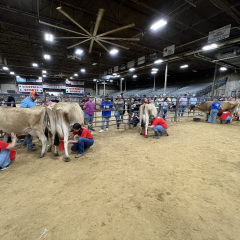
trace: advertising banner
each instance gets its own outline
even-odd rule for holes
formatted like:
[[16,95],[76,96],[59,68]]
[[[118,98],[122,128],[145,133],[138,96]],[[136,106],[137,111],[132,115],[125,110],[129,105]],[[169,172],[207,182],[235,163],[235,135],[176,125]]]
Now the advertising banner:
[[70,87],[66,87],[66,93],[84,93],[84,88]]
[[208,44],[216,42],[221,40],[224,39],[228,38],[230,36],[231,24],[230,24],[226,26],[215,30],[210,32],[209,33],[208,40]]
[[43,84],[43,88],[56,89],[66,89],[66,86],[64,85],[59,85],[47,84]]
[[167,57],[166,56],[174,54],[175,50],[175,45],[171,45],[171,46],[164,48],[163,53],[163,57]]
[[42,86],[40,85],[20,85],[22,84],[18,85],[19,87],[19,92],[29,92],[34,91],[39,92],[43,92]]

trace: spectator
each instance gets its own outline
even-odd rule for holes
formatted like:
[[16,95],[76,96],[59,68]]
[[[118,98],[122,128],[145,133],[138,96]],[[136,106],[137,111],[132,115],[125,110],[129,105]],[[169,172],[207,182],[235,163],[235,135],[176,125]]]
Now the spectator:
[[155,105],[155,98],[153,96],[150,100],[151,103]]
[[53,96],[52,98],[52,102],[57,103],[59,103],[59,100],[55,99],[57,98]]
[[137,125],[140,121],[139,114],[136,112],[135,112],[133,117],[131,121],[131,123],[133,126],[134,127],[138,126]]
[[116,119],[117,127],[118,130],[119,128],[119,124],[121,123],[121,119],[120,116],[123,115],[123,109],[124,101],[121,97],[121,95],[118,95],[117,98],[114,103],[115,109],[116,110],[114,115]]
[[193,109],[193,117],[194,115],[195,117],[195,109],[194,111],[193,108],[194,110],[196,103],[197,105],[197,98],[195,96],[197,95],[193,94],[189,101],[190,103],[190,108],[189,109],[190,111],[188,113],[188,117],[190,114]]
[[214,99],[214,102],[212,104],[212,108],[210,112],[210,117],[209,115],[208,123],[212,123],[211,122],[214,124],[215,124],[217,113],[218,115],[219,108],[222,109],[222,108],[221,104],[216,100],[218,99]]
[[64,102],[68,102],[69,100],[67,96],[64,97]]
[[150,104],[152,103],[148,100],[149,99],[145,97],[144,100],[144,102],[142,102],[142,106],[144,104]]
[[172,109],[175,110],[176,109],[177,97],[175,95],[172,99]]
[[220,121],[221,124],[223,121],[226,121],[226,124],[230,124],[231,120],[231,112],[230,114],[229,109],[227,109],[227,110],[223,112],[219,119]]
[[165,121],[165,116],[167,112],[168,108],[168,100],[169,99],[165,98],[163,104],[163,118]]
[[90,130],[95,131],[95,129],[93,129],[93,125],[94,111],[96,107],[96,105],[94,101],[94,97],[92,96],[89,97],[89,101],[87,101],[83,107],[84,111],[85,110],[84,114],[87,122],[91,125]]
[[1,106],[6,106],[6,103],[4,99],[2,98],[0,98],[0,102]]
[[104,127],[105,121],[107,122],[106,125],[106,131],[108,131],[109,124],[109,120],[111,117],[111,109],[113,109],[113,106],[111,102],[110,102],[108,97],[105,97],[104,101],[102,102],[100,107],[102,110],[102,126],[100,131],[98,132],[102,132],[104,131]]
[[141,100],[138,96],[136,93],[135,98],[133,101],[134,112],[139,112],[139,109],[141,105]]
[[87,101],[88,101],[90,100],[86,97],[88,96],[84,96],[82,100],[80,105],[83,110],[83,107]]
[[230,101],[235,101],[236,100],[235,95],[233,95],[227,100]]
[[126,123],[123,121],[123,117],[125,113],[125,101],[124,97],[125,99],[124,93],[121,93],[121,97],[123,100],[123,112],[121,116],[122,123]]
[[[20,105],[20,108],[28,108],[35,107],[36,105],[35,101],[39,95],[39,94],[34,91],[30,92],[30,95],[23,100]],[[34,147],[34,144],[32,142],[32,137],[30,134],[26,136],[24,140],[24,144],[28,146],[27,147],[28,151],[34,151],[38,150]]]
[[159,103],[156,97],[155,98],[155,106],[157,110],[158,113],[159,111]]
[[147,127],[150,128],[152,128],[155,134],[156,135],[152,138],[159,139],[163,134],[167,134],[165,135],[169,136],[167,132],[168,125],[167,124],[164,119],[163,119],[160,117],[156,117],[152,115],[150,115],[149,119],[151,123],[151,125]]
[[71,139],[75,136],[73,135],[77,135],[79,136],[78,140],[68,140],[68,143],[74,143],[74,144],[71,148],[72,151],[78,151],[78,153],[75,157],[75,158],[79,158],[85,155],[85,150],[89,148],[94,144],[94,140],[92,135],[90,131],[87,129],[83,127],[78,123],[75,123],[73,126],[74,131],[72,135],[68,138]]
[[52,101],[51,102],[48,96],[47,98],[46,96],[45,101],[42,105],[44,105],[48,106],[54,103]]
[[169,104],[171,105],[172,103],[171,95],[169,95],[169,97],[167,99]]
[[159,115],[162,116],[163,114],[163,105],[164,99],[162,94],[161,93],[158,100],[159,106],[158,113],[158,117]]
[[188,99],[187,98],[187,94],[185,94],[183,98],[182,96],[179,101],[180,103],[180,109],[178,115],[179,116],[180,116],[180,112],[182,117],[183,116],[185,109],[187,105]]
[[14,97],[13,97],[9,95],[8,94],[7,105],[7,106],[16,107],[15,101]]
[[[0,171],[2,171],[10,167],[11,160],[10,157],[10,150],[13,149],[16,145],[16,135],[13,133],[11,133],[11,135],[12,143],[9,144],[5,142],[1,141],[0,142]],[[13,158],[12,160],[14,160]]]

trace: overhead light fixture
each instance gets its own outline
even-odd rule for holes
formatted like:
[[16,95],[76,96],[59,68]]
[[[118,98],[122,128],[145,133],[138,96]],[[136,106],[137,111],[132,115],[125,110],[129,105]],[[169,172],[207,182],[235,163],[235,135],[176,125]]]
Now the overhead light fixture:
[[73,77],[70,77],[70,79],[73,79]]
[[152,25],[150,29],[155,30],[167,24],[167,21],[161,19],[161,20]]
[[81,72],[84,73],[85,71],[85,69],[81,69]]
[[83,50],[79,49],[78,49],[74,52],[78,55],[79,55],[83,53]]
[[46,77],[46,75],[42,75],[42,77]]
[[158,69],[157,68],[153,68],[152,71],[158,71]]
[[93,81],[98,81],[95,79],[93,79]]
[[133,78],[137,78],[137,75],[133,75]]
[[39,80],[42,80],[42,77],[38,77]]
[[45,40],[48,41],[53,42],[53,35],[48,33],[46,33],[45,36]]
[[131,72],[135,71],[135,68],[130,68],[129,71]]
[[32,66],[34,67],[38,67],[38,64],[37,63],[33,63]]
[[113,82],[113,80],[110,80],[110,82]]
[[187,68],[189,66],[187,65],[184,65],[180,66],[180,68]]
[[156,71],[152,71],[151,74],[156,74],[157,72]]
[[111,55],[117,54],[118,52],[118,50],[116,49],[112,49],[110,52]]
[[49,54],[44,54],[44,59],[50,60],[49,59],[51,58]]
[[121,80],[124,80],[124,78],[121,78]]
[[154,62],[155,64],[159,64],[163,62],[163,60],[159,59]]
[[226,71],[228,69],[225,67],[221,67],[220,70],[222,71]]
[[14,72],[10,72],[11,75],[15,75],[15,73]]
[[9,68],[7,67],[3,67],[3,70],[9,70]]
[[42,73],[47,73],[47,71],[46,70],[42,70]]
[[116,76],[117,74],[118,73],[114,73],[112,74]]
[[93,63],[92,65],[97,65],[97,63]]
[[20,76],[15,76],[18,78],[20,78]]
[[78,75],[79,74],[75,74],[73,75],[77,77]]
[[216,44],[210,44],[212,45],[207,45],[202,48],[204,50],[209,50],[217,48],[219,46]]

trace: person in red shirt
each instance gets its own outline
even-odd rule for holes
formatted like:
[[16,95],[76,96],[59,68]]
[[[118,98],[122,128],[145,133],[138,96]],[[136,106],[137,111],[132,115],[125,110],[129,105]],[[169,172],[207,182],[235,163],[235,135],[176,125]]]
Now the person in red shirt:
[[152,115],[150,115],[149,119],[151,123],[151,125],[147,127],[150,128],[152,128],[155,133],[155,136],[152,138],[158,139],[164,134],[166,134],[168,137],[169,135],[167,131],[168,126],[166,122],[163,118],[159,117],[156,117]]
[[226,121],[226,124],[230,124],[231,118],[231,112],[230,114],[229,109],[227,109],[227,110],[223,112],[219,119],[220,121],[221,124],[223,121]]
[[[10,157],[10,150],[14,148],[16,145],[16,135],[13,133],[11,133],[12,144],[11,142],[11,144],[5,143],[7,142],[0,141],[0,171],[2,171],[10,167],[11,160]],[[14,160],[13,158],[12,160]]]
[[68,143],[74,143],[74,144],[71,148],[72,151],[78,151],[78,153],[75,157],[75,158],[79,158],[83,156],[86,149],[90,148],[90,146],[92,146],[94,142],[93,137],[90,131],[87,129],[83,127],[78,123],[75,123],[73,126],[74,131],[72,135],[68,138],[71,139],[75,136],[73,135],[77,135],[79,136],[78,140],[68,140]]
[[142,106],[144,104],[151,104],[151,102],[149,102],[148,98],[144,98],[144,102],[142,102]]

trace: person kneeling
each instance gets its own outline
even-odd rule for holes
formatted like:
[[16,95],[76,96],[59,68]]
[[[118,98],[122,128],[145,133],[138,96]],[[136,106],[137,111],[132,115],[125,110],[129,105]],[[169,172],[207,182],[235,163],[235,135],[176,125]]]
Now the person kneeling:
[[156,117],[152,115],[150,115],[149,119],[151,123],[151,125],[147,127],[150,128],[152,128],[155,133],[155,136],[152,138],[158,139],[164,134],[166,134],[168,137],[169,135],[167,132],[167,130],[168,126],[166,122],[163,118],[159,117]]
[[231,112],[230,114],[229,109],[227,109],[227,110],[223,112],[219,119],[220,121],[221,124],[223,121],[226,121],[226,124],[230,124],[231,118]]
[[90,148],[94,143],[93,137],[90,131],[87,129],[83,127],[78,123],[75,123],[73,126],[74,131],[72,135],[68,138],[71,139],[75,136],[73,135],[77,135],[79,136],[78,140],[68,140],[68,143],[74,143],[74,144],[71,148],[72,151],[78,151],[78,153],[75,157],[75,158],[79,158],[83,156],[86,149]]

